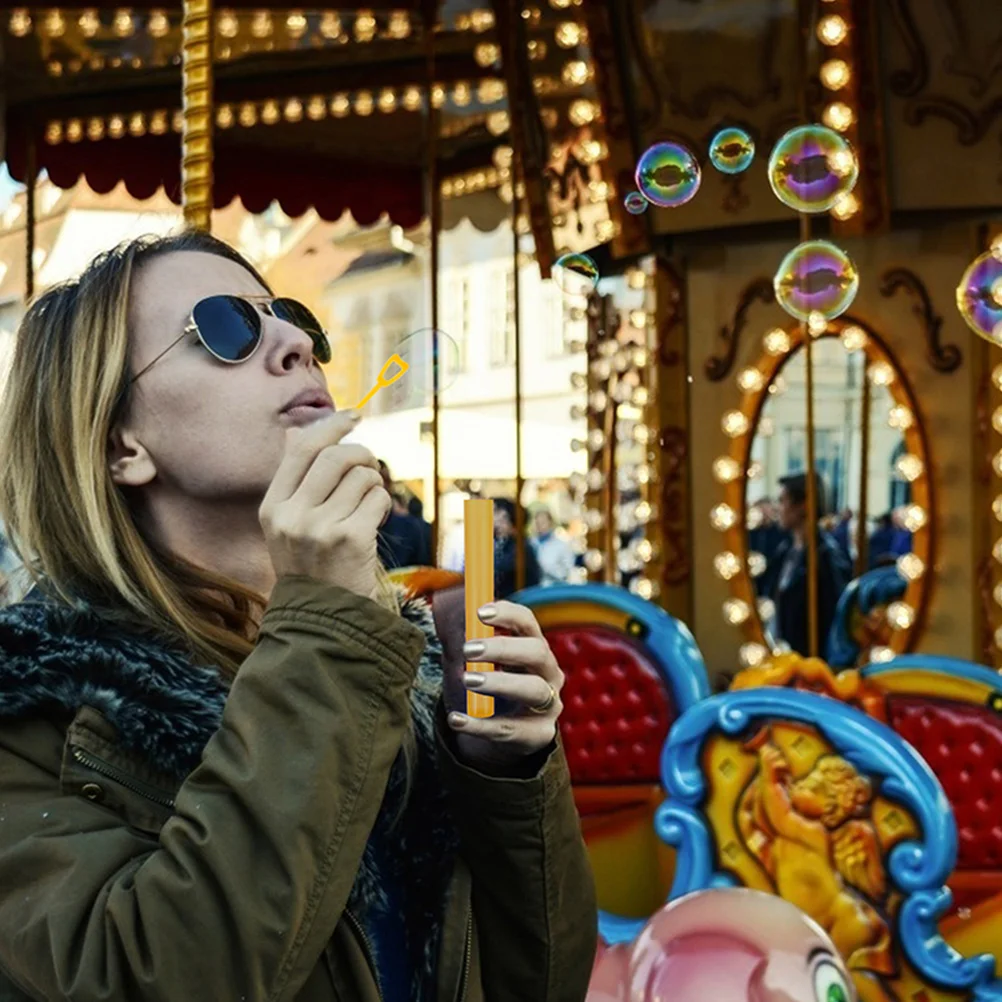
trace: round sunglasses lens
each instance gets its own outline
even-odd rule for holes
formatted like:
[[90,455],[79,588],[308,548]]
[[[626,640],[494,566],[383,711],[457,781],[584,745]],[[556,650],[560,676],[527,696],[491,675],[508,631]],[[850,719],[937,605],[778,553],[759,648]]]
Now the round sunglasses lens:
[[241,362],[252,354],[261,337],[261,315],[250,303],[235,296],[217,295],[201,300],[194,308],[192,316],[203,342],[210,352],[222,360],[229,362]]
[[313,342],[313,354],[320,363],[325,364],[330,363],[332,355],[329,341],[319,320],[307,307],[295,300],[284,298],[278,298],[273,301],[271,305],[272,312],[277,318],[292,324],[309,335]]

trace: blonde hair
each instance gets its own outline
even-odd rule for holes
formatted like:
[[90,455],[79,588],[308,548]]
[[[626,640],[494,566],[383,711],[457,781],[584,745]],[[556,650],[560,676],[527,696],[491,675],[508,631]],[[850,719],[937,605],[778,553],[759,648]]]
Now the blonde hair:
[[[141,533],[126,494],[112,481],[108,459],[109,434],[130,405],[128,306],[136,269],[156,257],[179,251],[198,251],[222,256],[246,268],[267,289],[267,285],[251,264],[228,245],[203,233],[193,232],[129,241],[96,258],[78,278],[50,288],[31,305],[20,325],[7,387],[0,404],[0,513],[12,544],[36,585],[70,604],[85,603],[103,615],[182,642],[198,662],[216,665],[231,679],[254,645],[265,598],[239,583],[171,555]],[[383,605],[400,612],[384,575],[381,588]]]

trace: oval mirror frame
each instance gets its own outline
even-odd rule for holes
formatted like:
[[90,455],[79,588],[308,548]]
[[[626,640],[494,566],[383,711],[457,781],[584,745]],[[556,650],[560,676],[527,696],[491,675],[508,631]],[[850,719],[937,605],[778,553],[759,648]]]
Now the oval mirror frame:
[[[742,668],[759,664],[770,652],[758,607],[758,599],[749,563],[747,485],[752,444],[774,381],[804,344],[804,329],[800,323],[771,329],[763,338],[763,350],[756,364],[744,367],[736,377],[743,396],[739,407],[722,414],[722,426],[731,443],[729,453],[714,461],[714,477],[723,487],[723,500],[711,511],[711,523],[723,536],[724,546],[713,562],[718,575],[729,582],[730,595],[722,607],[725,621],[742,629],[745,639],[740,658]],[[905,575],[908,584],[904,596],[894,604],[901,621],[889,621],[890,639],[886,647],[870,649],[870,660],[884,660],[913,650],[925,625],[935,564],[935,509],[931,478],[931,461],[927,432],[917,399],[900,364],[877,332],[863,320],[848,314],[828,323],[825,331],[813,339],[840,338],[848,351],[861,350],[866,354],[867,379],[890,392],[898,427],[903,435],[907,452],[921,459],[921,473],[910,483],[912,499],[908,507],[916,527],[912,532],[912,553],[922,562],[918,576]]]

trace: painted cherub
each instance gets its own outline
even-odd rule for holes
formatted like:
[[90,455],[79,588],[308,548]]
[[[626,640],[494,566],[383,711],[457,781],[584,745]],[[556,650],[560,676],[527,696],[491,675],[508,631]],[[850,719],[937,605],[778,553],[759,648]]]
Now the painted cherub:
[[822,755],[808,774],[796,781],[782,752],[765,732],[749,745],[759,756],[760,770],[743,793],[738,808],[738,827],[743,841],[773,881],[778,894],[813,918],[829,935],[855,976],[861,999],[883,1002],[894,999],[873,975],[891,976],[896,973],[890,930],[877,908],[887,903],[888,889],[878,838],[870,817],[873,794],[871,783],[840,755]]

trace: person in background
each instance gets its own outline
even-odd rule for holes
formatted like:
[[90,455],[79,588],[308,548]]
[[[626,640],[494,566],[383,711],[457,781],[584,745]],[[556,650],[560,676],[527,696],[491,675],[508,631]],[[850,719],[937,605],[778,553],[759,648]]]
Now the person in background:
[[895,526],[892,512],[888,512],[878,517],[876,521],[876,526],[869,539],[869,569],[887,565],[895,562],[899,554],[895,553],[898,531]]
[[756,579],[756,587],[760,595],[768,594],[778,574],[778,566],[775,560],[777,552],[788,540],[788,535],[778,523],[777,506],[770,498],[763,498],[753,504],[752,509],[759,512],[759,524],[748,532],[750,551],[760,553],[765,557],[767,570],[765,574]]
[[[811,655],[808,616],[808,598],[809,590],[806,539],[810,528],[807,517],[807,474],[798,474],[782,479],[779,501],[779,526],[790,535],[776,552],[775,561],[778,571],[773,579],[769,595],[776,605],[775,628],[777,639],[786,641],[794,651],[804,656]],[[839,598],[852,577],[851,564],[833,537],[818,526],[813,529],[817,534],[817,590],[818,656],[825,657],[828,637]],[[822,477],[815,473],[818,514],[823,517],[826,507],[826,486]]]
[[[494,499],[495,578],[495,594],[498,599],[506,598],[518,589],[516,574],[516,510],[514,501],[506,498]],[[525,559],[525,587],[536,585],[540,583],[540,570],[533,548],[527,540],[523,540]]]
[[851,561],[853,556],[853,540],[852,536],[853,516],[851,509],[844,509],[835,519],[832,531],[832,536],[841,548],[848,559]]
[[432,566],[436,563],[432,551],[432,525],[423,518],[423,501],[413,494],[407,502],[407,513],[416,520],[421,529],[425,547],[426,560],[424,565]]
[[574,554],[570,544],[556,534],[556,524],[549,509],[542,507],[536,511],[533,519],[536,536],[531,540],[539,568],[541,585],[549,585],[567,582],[574,565]]
[[389,469],[385,461],[379,460],[378,464],[385,490],[390,494],[393,503],[391,511],[380,531],[378,542],[379,558],[387,569],[418,566],[427,566],[431,564],[430,548],[426,544],[420,523],[410,515],[402,496],[395,489]]

